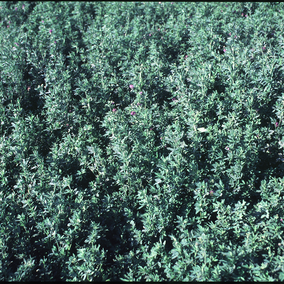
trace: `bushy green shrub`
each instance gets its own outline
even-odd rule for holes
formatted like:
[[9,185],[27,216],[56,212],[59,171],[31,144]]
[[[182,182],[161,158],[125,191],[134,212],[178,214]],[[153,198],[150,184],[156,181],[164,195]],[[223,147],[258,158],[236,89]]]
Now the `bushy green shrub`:
[[0,4],[0,100],[0,160],[0,280],[5,281],[278,281],[284,281],[283,200],[284,177],[283,138],[283,3],[263,3],[241,2],[236,3],[164,2],[53,2],[7,1]]

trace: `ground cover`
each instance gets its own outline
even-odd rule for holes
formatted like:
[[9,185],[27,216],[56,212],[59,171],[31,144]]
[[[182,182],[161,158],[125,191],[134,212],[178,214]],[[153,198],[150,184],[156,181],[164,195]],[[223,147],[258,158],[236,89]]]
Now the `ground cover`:
[[53,2],[5,1],[0,3],[0,120],[0,280],[5,281],[273,281],[284,281],[283,203],[284,189],[283,126],[283,4],[278,2],[261,3],[139,2]]

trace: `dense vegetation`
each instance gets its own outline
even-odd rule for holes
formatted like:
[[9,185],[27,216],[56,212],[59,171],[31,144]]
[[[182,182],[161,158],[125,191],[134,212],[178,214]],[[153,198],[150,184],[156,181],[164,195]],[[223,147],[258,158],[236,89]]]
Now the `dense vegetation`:
[[0,3],[0,134],[0,281],[7,281],[244,281],[284,281],[283,203],[284,199],[283,115],[284,105],[283,73],[284,41],[284,3],[162,2],[20,2],[6,1]]

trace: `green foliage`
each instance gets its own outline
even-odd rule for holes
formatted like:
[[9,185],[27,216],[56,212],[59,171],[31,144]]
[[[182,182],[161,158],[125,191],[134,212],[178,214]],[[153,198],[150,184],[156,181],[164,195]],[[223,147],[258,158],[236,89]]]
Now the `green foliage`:
[[284,281],[283,203],[284,199],[283,116],[283,4],[279,3],[123,2],[59,2],[1,1],[0,9],[0,165],[0,281]]

